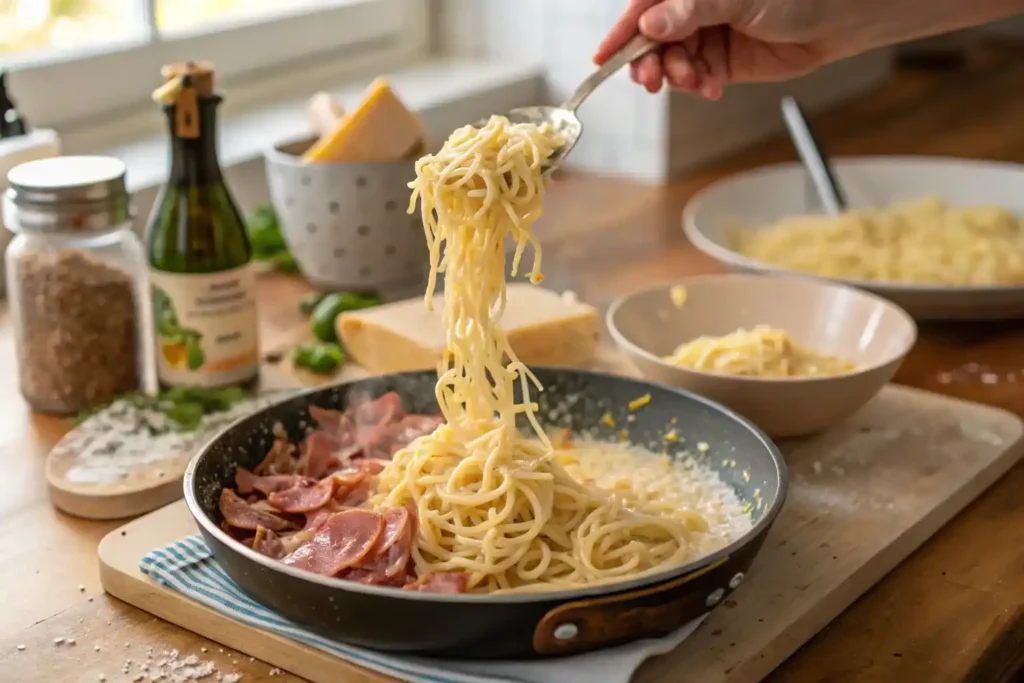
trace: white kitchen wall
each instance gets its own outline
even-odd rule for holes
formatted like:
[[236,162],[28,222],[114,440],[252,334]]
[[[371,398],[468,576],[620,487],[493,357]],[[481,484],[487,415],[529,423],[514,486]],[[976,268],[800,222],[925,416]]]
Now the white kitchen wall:
[[[569,159],[569,165],[592,172],[627,175],[642,180],[660,183],[672,175],[721,156],[784,130],[778,112],[778,101],[785,93],[797,96],[811,113],[870,90],[890,75],[891,51],[881,51],[836,64],[792,83],[733,87],[719,103],[708,103],[681,93],[662,92],[652,96],[631,82],[625,69],[611,78],[580,108],[585,134]],[[593,68],[592,52],[624,7],[626,0],[439,0],[435,15],[437,48],[456,56],[533,61],[544,65],[550,102],[562,102]]]

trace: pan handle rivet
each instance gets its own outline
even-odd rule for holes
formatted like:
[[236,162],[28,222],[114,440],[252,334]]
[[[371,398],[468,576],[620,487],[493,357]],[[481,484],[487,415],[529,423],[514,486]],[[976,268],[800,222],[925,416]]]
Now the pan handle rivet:
[[725,592],[723,588],[716,588],[707,598],[705,602],[706,606],[710,608],[715,606],[721,601],[724,596]]
[[570,640],[576,637],[578,634],[579,629],[574,623],[562,623],[553,630],[554,637],[559,640]]
[[742,572],[738,572],[733,576],[729,582],[730,589],[734,590],[739,587],[745,578],[745,576]]

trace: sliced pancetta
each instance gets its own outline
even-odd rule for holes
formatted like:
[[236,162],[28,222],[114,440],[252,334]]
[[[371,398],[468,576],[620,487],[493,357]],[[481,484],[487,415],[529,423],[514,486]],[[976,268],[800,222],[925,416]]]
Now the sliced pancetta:
[[[238,493],[244,495],[250,494],[257,491],[267,496],[273,493],[291,488],[306,480],[303,476],[292,474],[284,474],[259,476],[239,466],[236,470],[235,480]],[[315,483],[315,479],[308,482]]]
[[285,555],[284,546],[280,537],[273,531],[261,526],[257,528],[257,530],[252,542],[252,549],[262,554],[275,559],[279,559]]
[[275,440],[270,450],[264,459],[254,470],[255,474],[262,476],[280,474],[293,474],[295,463],[293,456],[295,450],[293,445],[282,435]]
[[465,593],[468,582],[468,574],[461,572],[438,572],[424,576],[412,583],[405,585],[404,589],[423,592],[444,593]]
[[232,489],[224,489],[221,494],[219,502],[219,508],[227,524],[238,529],[256,530],[261,526],[273,531],[280,531],[294,527],[289,521],[275,514],[257,508],[243,500]]
[[327,505],[333,498],[336,484],[334,477],[329,477],[313,485],[309,485],[304,482],[287,490],[276,492],[268,496],[268,502],[273,506],[283,512],[292,513],[307,513]]
[[327,576],[334,576],[357,563],[371,551],[384,529],[383,515],[367,510],[352,509],[336,513],[329,518],[315,533],[309,542],[299,547],[283,558],[281,562],[300,569]]

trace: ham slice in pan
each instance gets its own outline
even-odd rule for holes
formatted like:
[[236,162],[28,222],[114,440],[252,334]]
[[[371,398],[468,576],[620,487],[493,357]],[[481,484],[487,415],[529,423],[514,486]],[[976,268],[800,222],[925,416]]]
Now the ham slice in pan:
[[427,575],[403,587],[407,590],[411,590],[423,592],[446,593],[461,593],[466,591],[468,580],[468,574],[459,572],[440,572]]
[[285,438],[278,438],[273,444],[270,450],[264,459],[253,471],[258,475],[293,474],[295,463],[293,456],[294,448]]
[[374,548],[358,566],[383,581],[391,580],[402,575],[409,561],[414,533],[413,522],[406,508],[393,508],[384,513],[385,529]]
[[276,492],[268,496],[268,502],[273,506],[283,512],[292,513],[307,513],[323,507],[331,501],[335,491],[336,481],[333,477],[329,477],[311,486],[304,483],[282,491]]
[[285,564],[321,575],[333,576],[359,562],[371,551],[384,529],[383,515],[365,510],[352,509],[336,513],[319,528],[308,543],[298,548],[280,560]]
[[253,550],[273,559],[279,559],[285,555],[284,546],[281,539],[275,532],[260,526],[257,530],[252,542],[252,546]]
[[219,507],[226,523],[235,528],[239,529],[256,530],[261,526],[273,531],[280,531],[293,528],[289,521],[274,514],[254,507],[241,498],[231,489],[224,489],[221,494],[219,502]]
[[259,476],[239,466],[236,470],[235,480],[238,493],[244,495],[250,494],[257,491],[267,496],[273,493],[291,488],[305,481],[316,484],[315,480],[307,480],[300,475],[288,474],[271,475]]

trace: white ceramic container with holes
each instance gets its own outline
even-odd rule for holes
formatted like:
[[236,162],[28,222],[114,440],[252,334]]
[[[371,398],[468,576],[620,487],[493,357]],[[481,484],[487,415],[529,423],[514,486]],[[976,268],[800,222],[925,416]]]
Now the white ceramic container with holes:
[[[691,390],[741,413],[775,438],[802,436],[821,432],[859,409],[880,391],[891,378],[915,342],[917,331],[913,319],[897,306],[877,296],[853,288],[810,278],[728,274],[690,277],[672,285],[655,286],[618,299],[608,310],[607,325],[617,346],[647,380]],[[758,378],[715,373],[683,368],[663,360],[681,344],[702,336],[719,336],[765,324],[785,331],[793,340],[817,352],[841,357],[853,363],[856,369],[843,375],[803,378]],[[674,305],[670,292],[673,285],[685,286],[687,296],[682,308]]]
[[[835,171],[852,208],[876,207],[927,196],[938,196],[951,205],[1000,205],[1024,217],[1024,165],[935,157],[894,157],[847,157],[834,162]],[[682,217],[686,235],[697,248],[734,270],[765,273],[794,273],[744,256],[730,249],[726,230],[738,225],[753,229],[767,227],[784,217],[818,212],[818,205],[803,167],[793,162],[761,167],[717,181],[695,195],[686,206]],[[960,287],[855,281],[843,281],[893,300],[918,319],[990,319],[1024,317],[1024,286]]]
[[271,199],[277,213],[286,242],[304,276],[317,287],[325,291],[371,290],[390,300],[422,294],[426,281],[428,262],[425,238],[418,211],[410,216],[407,212],[411,191],[408,186],[415,176],[414,160],[386,163],[304,163],[300,155],[313,143],[312,139],[277,146],[266,153],[266,170]]

